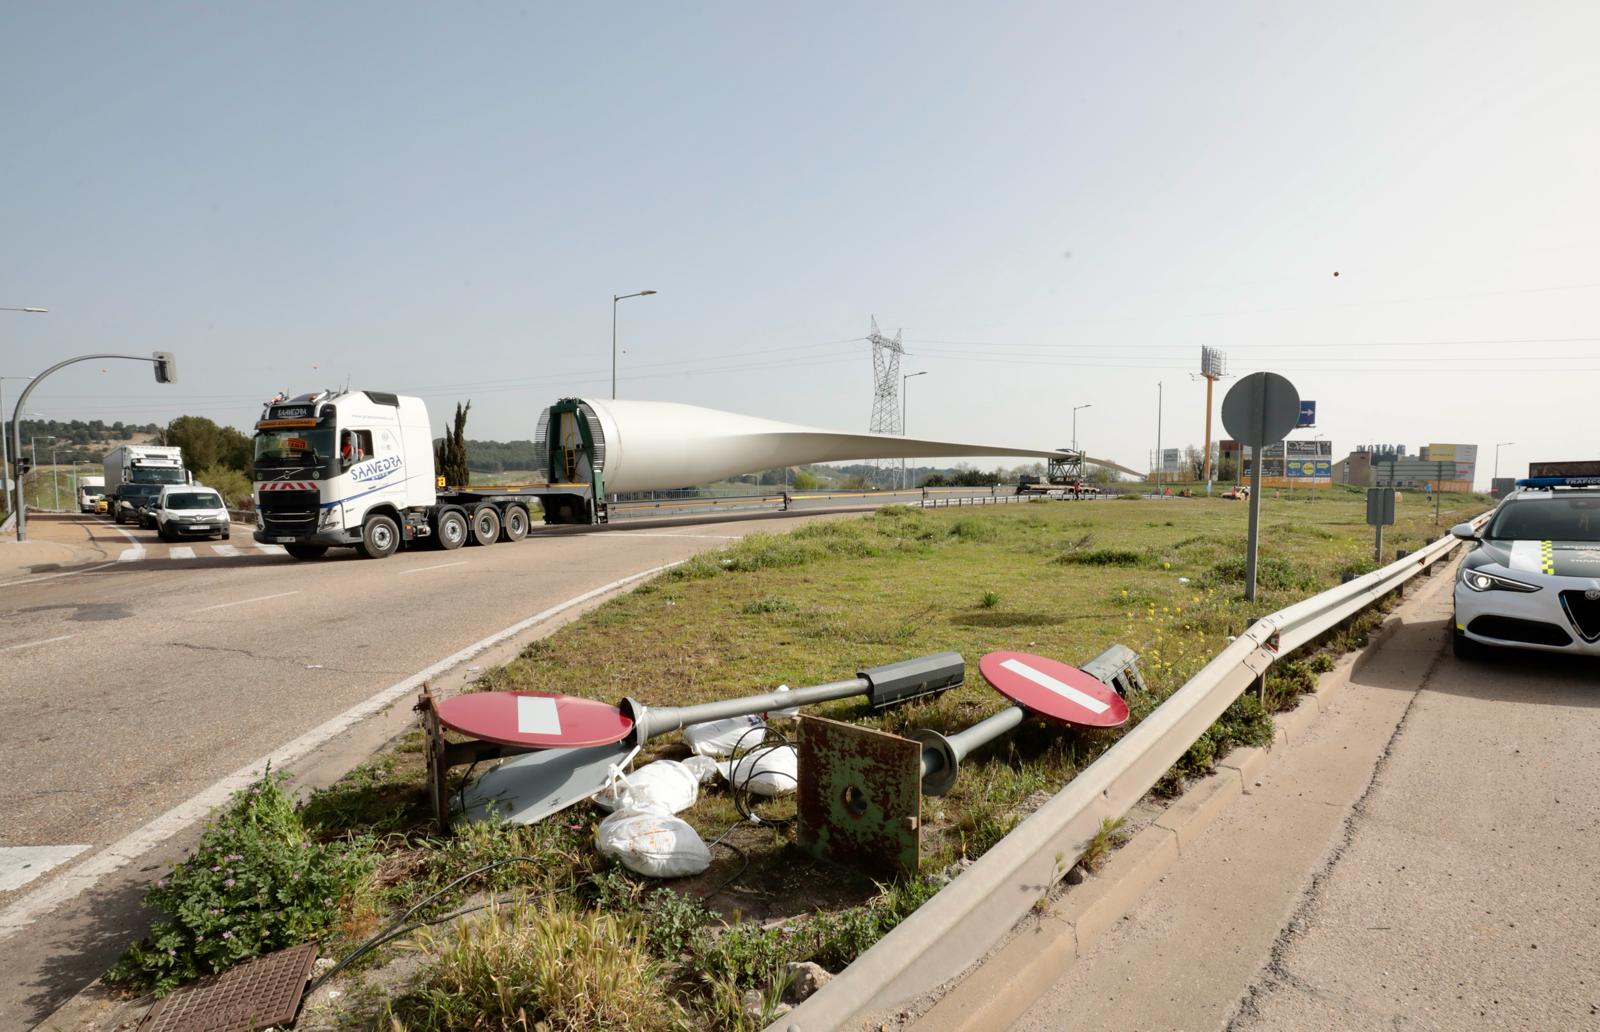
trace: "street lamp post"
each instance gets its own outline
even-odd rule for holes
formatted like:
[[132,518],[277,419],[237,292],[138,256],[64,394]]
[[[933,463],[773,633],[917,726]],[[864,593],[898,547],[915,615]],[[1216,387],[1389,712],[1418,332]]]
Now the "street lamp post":
[[59,470],[57,459],[59,440],[52,440],[51,450],[52,468],[52,509],[57,512],[61,511],[59,492]]
[[[927,374],[927,371],[919,371],[903,375],[901,396],[902,404],[902,437],[907,436],[906,424],[908,403],[908,397],[907,384],[910,378]],[[900,485],[903,490],[907,485],[906,458],[902,457],[901,481]]]
[[[32,382],[24,390],[13,411],[12,429],[15,451],[21,452],[21,440],[19,419],[31,394],[49,375],[66,366],[85,361],[103,359],[122,359],[152,363],[157,383],[174,383],[176,376],[176,358],[171,352],[153,352],[149,357],[117,353],[96,353],[76,356],[58,362],[32,378]],[[18,542],[26,541],[26,508],[20,478],[18,478],[16,493],[16,538]]]
[[1076,413],[1080,410],[1092,407],[1092,403],[1084,403],[1086,404],[1072,407],[1072,448],[1075,453],[1078,449],[1078,443],[1076,435]]
[[1492,492],[1495,489],[1494,480],[1498,480],[1498,469],[1499,451],[1502,446],[1514,446],[1517,442],[1499,442],[1495,444],[1495,451],[1494,472],[1490,487]]
[[656,290],[645,290],[630,294],[613,296],[612,373],[612,399],[615,400],[617,396],[616,384],[617,380],[617,306],[620,300],[636,297],[650,296],[656,294]]

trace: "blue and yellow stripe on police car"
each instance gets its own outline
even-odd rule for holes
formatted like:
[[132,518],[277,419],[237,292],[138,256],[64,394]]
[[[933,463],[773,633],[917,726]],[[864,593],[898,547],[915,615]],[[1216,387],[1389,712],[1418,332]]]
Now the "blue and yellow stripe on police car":
[[1540,545],[1540,572],[1545,575],[1554,576],[1555,570],[1553,547],[1553,540],[1541,540]]

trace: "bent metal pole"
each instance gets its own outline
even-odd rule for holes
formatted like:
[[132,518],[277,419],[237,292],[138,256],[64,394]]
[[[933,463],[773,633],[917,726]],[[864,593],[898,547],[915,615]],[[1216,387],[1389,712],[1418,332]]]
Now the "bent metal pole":
[[[35,376],[24,390],[14,409],[12,425],[14,446],[12,455],[21,456],[20,416],[32,391],[49,375],[66,366],[78,362],[101,359],[122,359],[155,363],[157,367],[158,382],[168,382],[161,380],[163,361],[171,357],[162,352],[149,356],[112,353],[102,353],[77,356],[57,363]],[[16,478],[15,497],[15,508],[17,537],[18,543],[25,540],[26,523],[25,500],[21,476]]]

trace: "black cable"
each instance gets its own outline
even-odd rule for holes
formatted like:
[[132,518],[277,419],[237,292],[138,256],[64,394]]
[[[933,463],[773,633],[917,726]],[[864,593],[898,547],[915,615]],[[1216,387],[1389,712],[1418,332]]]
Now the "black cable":
[[[518,856],[491,862],[467,872],[412,906],[396,920],[348,954],[309,986],[304,995],[308,997],[339,972],[361,957],[382,945],[416,928],[440,923],[489,906],[498,900],[476,905],[433,919],[421,921],[407,926],[406,922],[417,912],[464,882],[487,871],[514,863],[527,863],[538,865],[541,861],[534,857]],[[572,886],[565,889],[547,891],[540,896],[554,895],[558,892],[571,891]]]
[[[793,815],[781,818],[762,816],[756,812],[748,785],[755,776],[759,756],[781,748],[795,748],[787,736],[768,725],[756,725],[748,729],[736,740],[729,759],[728,780],[731,799],[744,821],[780,828],[792,824],[797,818]],[[765,732],[763,738],[741,756],[740,751],[746,738],[757,731]],[[765,771],[765,775],[787,777],[798,785],[796,777],[787,772]],[[738,777],[740,760],[748,762],[743,778]],[[771,742],[775,736],[777,743]]]

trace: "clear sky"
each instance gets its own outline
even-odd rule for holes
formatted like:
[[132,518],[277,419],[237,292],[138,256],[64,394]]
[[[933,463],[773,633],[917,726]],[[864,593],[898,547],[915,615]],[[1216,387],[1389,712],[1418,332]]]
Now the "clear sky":
[[1069,444],[1074,404],[1085,449],[1142,468],[1156,443],[1157,381],[1165,383],[1163,444],[1198,444],[1203,434],[1202,344],[1227,350],[1232,373],[1276,369],[1319,404],[1319,428],[1341,455],[1354,443],[1468,442],[1484,446],[1480,485],[1499,440],[1503,476],[1531,460],[1600,457],[1592,420],[1600,387],[1600,7],[1590,3],[649,5],[54,3],[10,2],[0,16],[0,304],[49,306],[48,316],[0,312],[0,375],[25,375],[81,351],[176,352],[181,382],[158,388],[147,367],[101,362],[56,374],[28,405],[49,417],[161,422],[191,412],[247,429],[271,393],[349,384],[424,395],[440,428],[454,401],[472,399],[470,437],[530,438],[538,410],[562,395],[609,395],[611,294],[658,290],[620,305],[620,395],[679,401],[864,431],[873,401],[868,318],[905,333],[911,435],[1053,447]]

